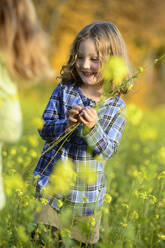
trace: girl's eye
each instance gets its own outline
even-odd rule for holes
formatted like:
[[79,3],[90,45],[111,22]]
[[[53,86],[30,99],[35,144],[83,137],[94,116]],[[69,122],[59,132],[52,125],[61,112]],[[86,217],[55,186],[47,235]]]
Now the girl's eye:
[[77,59],[83,59],[83,57],[81,56],[77,56]]
[[92,61],[98,62],[99,61],[98,58],[91,58]]

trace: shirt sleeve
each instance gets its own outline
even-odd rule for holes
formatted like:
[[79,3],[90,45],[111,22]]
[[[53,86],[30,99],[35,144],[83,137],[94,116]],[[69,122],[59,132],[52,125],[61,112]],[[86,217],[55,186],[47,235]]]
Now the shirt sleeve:
[[118,107],[116,113],[112,116],[114,117],[109,117],[109,124],[104,127],[100,121],[98,121],[94,127],[87,133],[86,134],[82,132],[81,131],[81,136],[85,139],[88,145],[92,150],[94,154],[100,155],[104,160],[106,160],[110,159],[117,150],[122,134],[126,121],[125,117],[122,113],[123,111],[123,107],[121,108]]
[[41,138],[49,142],[58,137],[66,130],[67,126],[67,122],[68,122],[64,112],[63,96],[62,98],[63,92],[61,88],[61,82],[55,89],[49,101],[43,114],[44,125],[41,131],[40,129],[39,131]]

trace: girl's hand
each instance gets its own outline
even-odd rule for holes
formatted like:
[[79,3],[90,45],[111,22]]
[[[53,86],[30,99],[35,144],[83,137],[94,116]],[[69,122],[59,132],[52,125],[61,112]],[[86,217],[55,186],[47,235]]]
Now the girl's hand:
[[79,116],[82,110],[82,106],[81,108],[79,105],[75,105],[77,106],[74,106],[71,110],[69,114],[69,116],[68,121],[69,119],[68,124],[69,127],[73,125],[74,124],[76,124],[79,120]]
[[86,108],[82,109],[79,115],[79,117],[80,121],[90,129],[92,129],[95,125],[97,121],[98,117],[97,112],[96,113],[95,109],[91,108]]

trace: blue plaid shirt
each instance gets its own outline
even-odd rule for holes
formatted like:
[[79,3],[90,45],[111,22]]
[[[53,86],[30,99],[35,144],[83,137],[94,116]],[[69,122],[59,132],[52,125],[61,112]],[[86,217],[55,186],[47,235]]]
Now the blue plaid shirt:
[[[98,120],[96,124],[89,132],[84,134],[82,131],[82,123],[69,138],[51,162],[47,168],[47,166],[51,159],[55,154],[60,144],[54,147],[41,156],[33,174],[36,175],[40,175],[38,182],[37,189],[41,192],[43,187],[48,183],[49,177],[56,163],[59,159],[64,160],[71,159],[75,165],[76,172],[80,172],[80,165],[90,165],[91,169],[97,173],[97,181],[93,184],[87,184],[81,180],[78,175],[76,182],[67,198],[65,201],[74,211],[77,216],[88,216],[93,215],[95,209],[103,205],[104,201],[104,195],[106,191],[105,187],[104,164],[105,160],[110,159],[117,150],[126,121],[121,110],[125,108],[125,104],[119,96],[117,96],[106,100],[97,110]],[[80,85],[69,82],[67,83],[59,83],[55,89],[43,114],[44,125],[40,133],[41,137],[46,141],[43,149],[43,153],[48,148],[50,143],[66,130],[68,122],[69,111],[76,105],[80,105],[82,107],[95,107],[97,102],[84,96],[80,88]],[[60,210],[57,203],[59,198],[58,197],[46,196],[51,206],[57,210]],[[96,159],[98,154],[102,159]],[[86,149],[90,146],[90,150]]]

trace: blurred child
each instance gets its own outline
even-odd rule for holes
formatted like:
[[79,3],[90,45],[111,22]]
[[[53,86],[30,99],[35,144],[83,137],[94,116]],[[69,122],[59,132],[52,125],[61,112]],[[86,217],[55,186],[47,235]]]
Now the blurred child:
[[[120,56],[129,68],[128,61],[127,52],[124,41],[117,27],[113,24],[109,22],[97,21],[86,26],[80,31],[73,42],[67,64],[61,68],[61,81],[55,89],[43,114],[44,125],[40,133],[41,137],[46,141],[42,155],[34,171],[34,175],[40,175],[37,184],[37,189],[42,196],[43,189],[49,185],[48,181],[59,160],[62,162],[71,159],[74,165],[77,178],[69,194],[64,195],[59,198],[55,191],[51,196],[47,196],[48,204],[44,207],[39,219],[42,223],[53,226],[59,229],[62,227],[60,220],[60,213],[66,205],[70,208],[76,220],[71,229],[71,235],[72,239],[79,241],[84,248],[87,243],[93,246],[99,239],[99,235],[100,215],[96,215],[95,208],[100,209],[104,202],[105,187],[104,168],[104,162],[112,157],[117,150],[125,124],[125,119],[121,112],[125,105],[124,101],[120,97],[121,94],[127,93],[128,88],[121,89],[113,96],[105,100],[96,111],[96,106],[98,106],[104,93],[104,78],[101,69],[105,61],[111,56]],[[81,124],[77,129],[68,139],[54,158],[53,157],[61,144],[55,146],[51,149],[48,149],[52,141],[56,139],[69,128],[80,122]],[[81,175],[81,169],[86,168],[88,164],[96,174],[98,179],[93,183],[88,183],[82,180]],[[91,216],[94,216],[93,231],[89,237],[89,233],[84,233],[80,228],[80,222],[89,222]],[[61,209],[58,203],[61,198],[64,204]],[[61,170],[61,180],[67,180],[62,177],[63,174]],[[109,88],[112,87],[112,82],[109,82]]]
[[5,206],[5,196],[2,183],[2,160],[1,153],[3,144],[16,142],[21,137],[22,123],[22,119],[18,95],[16,82],[22,83],[22,81],[30,80],[37,80],[41,77],[49,74],[49,66],[47,58],[47,46],[46,38],[38,23],[33,4],[31,0],[1,0],[0,3],[0,210]]

